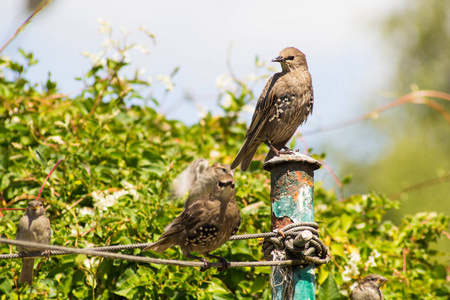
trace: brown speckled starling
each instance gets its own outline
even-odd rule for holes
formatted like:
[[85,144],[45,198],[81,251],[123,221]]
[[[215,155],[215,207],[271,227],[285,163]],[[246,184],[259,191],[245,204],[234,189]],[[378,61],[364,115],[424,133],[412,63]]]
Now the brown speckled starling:
[[[16,240],[26,241],[45,244],[49,244],[51,237],[51,228],[49,219],[45,215],[45,210],[42,202],[35,200],[28,202],[28,207],[24,216],[19,221]],[[22,260],[22,268],[19,280],[19,284],[25,282],[32,286],[33,275],[34,258],[24,258]],[[41,249],[23,246],[18,246],[19,252],[38,252],[43,250]]]
[[285,149],[291,151],[285,146],[295,133],[298,127],[307,119],[308,115],[312,113],[313,107],[313,90],[312,83],[305,56],[302,52],[293,47],[289,47],[282,50],[279,56],[271,61],[281,63],[282,71],[273,75],[269,80],[263,90],[257,103],[251,123],[247,131],[244,143],[230,167],[234,169],[241,163],[241,171],[246,171],[249,166],[256,151],[262,142],[269,146],[270,150],[266,158],[266,161],[276,155],[279,156],[280,150]]
[[232,235],[236,233],[240,225],[241,219],[241,214],[235,199],[234,181],[232,175],[224,175],[219,178],[210,194],[208,199],[199,199],[193,202],[174,220],[169,228],[163,233],[158,241],[143,250],[144,251],[152,249],[157,252],[162,252],[174,245],[179,245],[185,257],[198,259],[204,262],[204,267],[200,270],[205,270],[209,268],[210,264],[208,260],[204,258],[195,256],[190,253],[194,251],[211,258],[219,259],[223,265],[222,270],[226,268],[227,264],[226,260],[220,257],[209,254],[209,253],[224,244]]
[[351,294],[351,300],[383,300],[384,298],[382,293],[380,287],[383,283],[387,281],[387,279],[379,275],[375,274],[370,274],[364,278],[360,281],[357,287],[355,287]]
[[227,174],[234,175],[234,173],[227,164],[216,163],[209,167],[208,161],[205,159],[198,159],[193,162],[184,170],[178,175],[173,184],[173,188],[175,196],[180,197],[184,196],[189,191],[188,197],[185,203],[185,208],[190,205],[193,201],[204,198],[207,199],[219,177]]

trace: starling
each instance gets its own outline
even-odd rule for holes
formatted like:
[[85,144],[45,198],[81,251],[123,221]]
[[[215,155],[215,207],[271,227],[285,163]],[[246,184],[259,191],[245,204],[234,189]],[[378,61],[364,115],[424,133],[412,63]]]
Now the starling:
[[[16,240],[20,240],[25,241],[45,244],[49,244],[52,232],[49,219],[45,215],[45,210],[42,201],[33,200],[28,203],[28,207],[24,216],[20,219],[16,236]],[[34,258],[24,258],[22,260],[22,268],[19,280],[19,284],[25,282],[32,286],[33,275]],[[18,246],[18,248],[21,253],[26,252],[37,252],[42,251],[42,249],[24,246]]]
[[184,170],[180,173],[174,181],[173,187],[175,196],[180,197],[185,195],[188,190],[189,194],[184,206],[186,209],[193,201],[204,198],[207,199],[219,177],[227,174],[234,175],[234,172],[231,170],[229,165],[225,164],[216,163],[211,166],[208,165],[208,161],[205,159],[198,159],[193,162]]
[[265,143],[270,149],[265,161],[275,156],[279,156],[281,149],[291,150],[285,146],[295,133],[300,124],[306,121],[308,115],[312,113],[313,107],[313,90],[312,83],[305,56],[302,52],[293,47],[289,47],[282,50],[279,56],[272,60],[272,62],[280,62],[282,67],[282,71],[273,75],[269,80],[263,90],[257,103],[251,123],[247,131],[244,143],[231,165],[231,169],[235,169],[241,163],[241,171],[246,171],[249,166],[256,151],[261,143]]
[[159,240],[142,251],[153,250],[160,253],[166,250],[173,245],[179,245],[185,257],[201,260],[205,265],[200,269],[203,271],[209,268],[210,264],[208,260],[204,258],[192,255],[191,252],[196,252],[210,258],[221,260],[223,267],[218,270],[223,270],[227,268],[227,261],[220,257],[209,254],[209,253],[224,244],[232,235],[236,233],[240,225],[241,219],[241,214],[235,199],[235,184],[232,176],[229,174],[220,177],[217,181],[208,198],[195,200],[188,206],[184,210],[171,224],[169,228],[162,234]]
[[354,289],[351,294],[351,300],[383,300],[384,298],[382,293],[380,287],[383,283],[387,281],[387,279],[379,275],[374,274],[370,274],[361,280],[358,285]]

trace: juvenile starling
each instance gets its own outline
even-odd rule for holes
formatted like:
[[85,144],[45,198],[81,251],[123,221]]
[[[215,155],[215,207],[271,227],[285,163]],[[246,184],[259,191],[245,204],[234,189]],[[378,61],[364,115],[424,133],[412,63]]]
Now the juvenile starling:
[[387,279],[379,275],[374,274],[370,274],[361,280],[358,285],[354,289],[351,294],[351,300],[383,300],[384,298],[382,293],[380,287],[383,283],[387,281]]
[[183,254],[187,257],[201,260],[205,265],[200,269],[203,271],[209,268],[210,264],[208,260],[204,258],[192,255],[191,252],[197,252],[207,257],[219,259],[222,263],[223,267],[218,270],[222,270],[227,268],[227,264],[226,260],[220,257],[209,254],[209,253],[224,244],[232,235],[236,233],[240,225],[241,219],[241,214],[235,199],[235,184],[232,176],[228,174],[220,177],[209,195],[209,198],[195,200],[173,221],[171,225],[161,236],[159,240],[142,251],[153,250],[160,253],[166,250],[173,245],[179,245]]
[[[20,240],[25,241],[45,244],[49,244],[51,236],[51,228],[49,219],[45,215],[45,210],[41,201],[34,200],[29,202],[25,215],[20,219],[16,236],[16,240]],[[24,258],[22,260],[22,268],[19,280],[19,284],[25,282],[32,286],[33,275],[34,258]],[[42,249],[24,246],[18,246],[18,250],[21,252],[37,252],[42,251]]]
[[300,125],[307,120],[308,115],[312,113],[313,107],[313,90],[312,83],[305,56],[302,52],[293,47],[289,47],[282,50],[279,56],[272,60],[272,62],[280,62],[282,67],[282,71],[273,75],[268,81],[259,98],[255,110],[251,123],[247,131],[244,143],[231,165],[231,169],[235,169],[241,163],[241,171],[246,171],[249,166],[256,151],[262,142],[269,146],[270,150],[266,158],[266,161],[274,156],[279,156],[281,148],[291,151],[285,144],[290,140]]
[[184,170],[178,175],[173,184],[173,188],[175,196],[180,197],[184,196],[189,190],[189,194],[184,206],[187,207],[194,201],[198,199],[208,198],[208,197],[219,177],[227,174],[234,175],[234,172],[231,170],[229,165],[225,164],[216,163],[209,167],[208,161],[202,158],[194,161]]

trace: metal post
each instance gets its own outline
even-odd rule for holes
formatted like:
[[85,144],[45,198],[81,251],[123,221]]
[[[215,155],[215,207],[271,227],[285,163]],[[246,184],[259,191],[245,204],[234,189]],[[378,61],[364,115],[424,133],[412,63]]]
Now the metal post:
[[[271,200],[272,222],[272,230],[276,230],[292,223],[305,222],[314,222],[314,204],[313,200],[314,182],[313,171],[321,167],[320,163],[308,156],[295,152],[294,155],[282,155],[275,157],[264,163],[263,168],[271,173]],[[276,300],[293,299],[297,300],[302,299],[315,299],[315,284],[314,265],[312,264],[305,268],[301,266],[295,267],[273,267],[271,281],[273,294],[272,299]],[[290,275],[286,281],[286,277],[288,271]]]

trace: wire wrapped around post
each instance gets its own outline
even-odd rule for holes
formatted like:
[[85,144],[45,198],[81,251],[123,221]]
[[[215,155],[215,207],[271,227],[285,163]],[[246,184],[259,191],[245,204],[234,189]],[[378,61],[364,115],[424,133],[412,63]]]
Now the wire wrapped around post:
[[[314,191],[314,176],[313,171],[320,168],[322,164],[308,156],[295,152],[292,154],[282,154],[278,157],[275,157],[264,163],[263,168],[271,173],[271,196],[272,230],[277,231],[282,233],[282,228],[294,223],[314,222],[314,203],[313,199]],[[310,260],[304,265],[289,267],[272,267],[271,281],[273,294],[272,299],[276,300],[293,299],[315,299],[315,287],[314,262]],[[264,255],[269,257],[273,260],[287,260],[293,252],[289,250],[288,246],[278,247],[275,245],[274,249],[270,249],[270,255]],[[312,236],[306,231],[296,238],[293,244],[301,246],[312,240]],[[325,255],[322,261],[326,262],[329,260],[328,249],[325,249],[321,255]],[[305,258],[308,256],[303,253],[299,253]],[[266,242],[263,248],[267,248]]]

